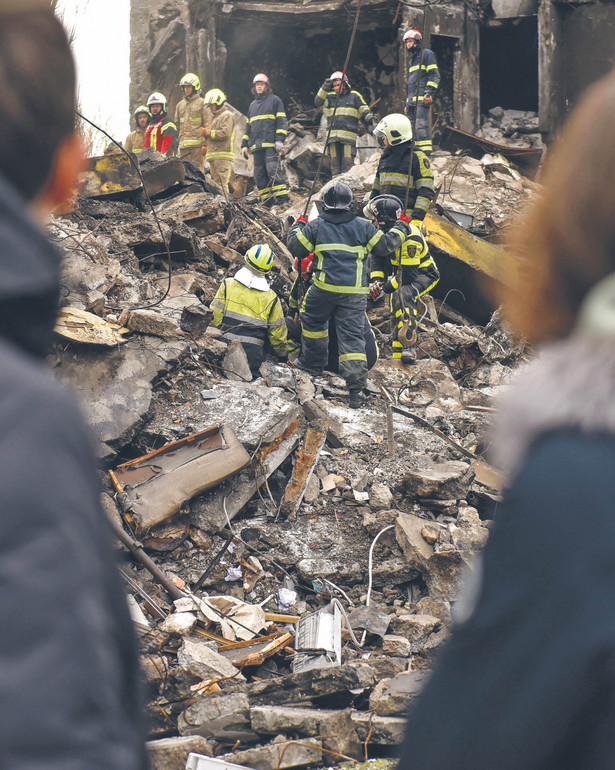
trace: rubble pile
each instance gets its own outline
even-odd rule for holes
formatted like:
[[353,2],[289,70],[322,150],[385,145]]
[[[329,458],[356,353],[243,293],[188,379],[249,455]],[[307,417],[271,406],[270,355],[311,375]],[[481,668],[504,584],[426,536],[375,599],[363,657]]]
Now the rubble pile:
[[[485,328],[468,323],[432,299],[423,308],[414,364],[403,366],[388,359],[388,312],[381,300],[368,310],[383,356],[371,372],[368,405],[358,412],[349,409],[343,380],[329,373],[317,378],[270,359],[253,382],[239,351],[210,326],[209,305],[221,280],[241,265],[243,252],[255,242],[268,242],[277,255],[273,286],[283,299],[288,296],[292,263],[283,244],[285,220],[256,204],[225,199],[191,180],[167,181],[153,202],[155,217],[135,187],[78,199],[74,212],[51,220],[49,234],[65,249],[63,310],[54,356],[55,372],[77,391],[95,435],[106,488],[103,502],[120,540],[121,567],[141,641],[152,739],[149,745],[152,768],[183,768],[190,751],[258,769],[293,767],[392,754],[402,735],[405,709],[419,691],[435,654],[446,638],[461,580],[487,538],[502,480],[483,458],[493,396],[524,352],[495,315]],[[353,168],[353,188],[368,192],[370,163]],[[476,181],[484,166],[472,164],[462,174]],[[437,174],[452,157],[438,154],[434,161]]]
[[543,149],[544,145],[539,128],[539,121],[538,112],[504,109],[498,106],[489,110],[482,123],[476,135],[497,143],[517,147],[528,147]]

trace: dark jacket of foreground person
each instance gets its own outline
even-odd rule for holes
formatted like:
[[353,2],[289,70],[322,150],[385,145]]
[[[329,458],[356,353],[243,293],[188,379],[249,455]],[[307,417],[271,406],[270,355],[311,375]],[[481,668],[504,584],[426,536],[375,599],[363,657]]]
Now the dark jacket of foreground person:
[[116,571],[108,527],[99,500],[99,484],[87,431],[71,395],[51,377],[43,360],[55,322],[59,292],[60,255],[26,215],[26,202],[0,177],[0,458],[0,618],[0,767],[12,770],[140,770],[145,767],[141,703],[138,697],[136,645],[123,591]]
[[[499,434],[500,460],[515,476],[496,518],[496,525],[484,554],[482,587],[474,613],[453,635],[423,695],[411,712],[400,767],[421,770],[582,770],[612,769],[615,753],[615,472],[615,340],[572,339],[555,346],[519,380],[502,414]],[[571,361],[576,371],[570,378]]]

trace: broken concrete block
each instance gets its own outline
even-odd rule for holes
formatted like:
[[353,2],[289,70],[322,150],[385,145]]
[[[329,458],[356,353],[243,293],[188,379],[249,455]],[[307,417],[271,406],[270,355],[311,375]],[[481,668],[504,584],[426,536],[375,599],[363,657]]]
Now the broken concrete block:
[[390,509],[393,499],[393,495],[388,486],[379,482],[374,482],[369,491],[369,504],[372,509],[377,510],[386,510]]
[[295,515],[301,504],[308,484],[319,458],[326,439],[326,434],[324,430],[319,430],[310,426],[307,430],[303,440],[303,446],[297,449],[295,456],[295,462],[291,478],[284,494],[280,508],[281,513],[286,516]]
[[451,525],[451,537],[453,546],[460,550],[472,551],[481,550],[485,545],[489,536],[489,529],[483,525],[483,523],[479,516],[477,509],[470,506],[460,506],[457,518],[457,526]]
[[202,679],[229,677],[236,677],[239,682],[243,677],[231,663],[216,651],[216,644],[199,637],[191,637],[187,636],[183,638],[182,645],[177,654],[178,663],[182,669],[191,674]]
[[433,598],[451,601],[456,599],[462,583],[464,568],[468,562],[461,551],[455,550],[444,550],[435,553],[430,557],[424,577],[428,587],[429,595]]
[[449,602],[431,597],[424,597],[415,605],[420,614],[425,615],[429,615],[439,619],[442,623],[447,624],[451,622],[451,607]]
[[348,620],[352,629],[364,629],[373,634],[384,637],[391,620],[390,616],[371,605],[372,606],[363,606],[353,609],[348,615]]
[[425,641],[429,636],[433,632],[441,626],[441,621],[437,618],[429,615],[411,614],[403,614],[393,618],[392,623],[392,629],[394,633],[406,639],[412,644],[419,644]]
[[227,350],[222,363],[225,375],[229,380],[249,382],[252,380],[252,375],[246,354],[242,344],[239,340],[233,340]]
[[360,742],[353,722],[351,716],[351,710],[347,709],[342,711],[336,711],[331,713],[321,722],[320,729],[320,735],[323,747],[332,751],[339,753],[358,759],[363,758],[362,746]]
[[196,753],[206,756],[213,756],[213,748],[210,742],[201,736],[178,737],[168,738],[146,742],[146,747],[150,770],[185,770],[187,758],[190,753]]
[[240,692],[219,695],[207,694],[200,697],[191,704],[178,718],[178,729],[181,735],[199,735],[217,740],[235,740],[238,734],[243,736],[251,732],[250,723],[250,709],[247,696]]
[[276,735],[280,733],[290,733],[306,737],[315,736],[319,734],[321,724],[330,716],[337,712],[330,710],[323,710],[308,708],[273,706],[253,706],[250,710],[250,719],[253,731],[263,735]]
[[397,746],[402,743],[407,722],[406,717],[384,716],[374,715],[369,712],[360,712],[352,711],[352,719],[359,737],[362,742],[369,739],[369,744],[388,746]]
[[370,663],[373,667],[375,679],[378,682],[383,679],[391,678],[402,672],[407,670],[409,663],[408,658],[399,658],[391,656],[386,656],[382,655],[377,657],[370,657]]
[[147,195],[153,197],[174,187],[179,187],[185,178],[186,174],[184,165],[178,157],[165,157],[151,148],[138,154],[138,159]]
[[397,519],[395,533],[397,541],[403,552],[405,557],[410,564],[420,570],[425,570],[428,561],[434,552],[434,546],[426,541],[423,537],[422,532],[425,525],[425,520],[411,514],[405,513],[399,513]]
[[370,696],[370,707],[377,715],[386,716],[405,714],[409,705],[421,692],[429,676],[428,672],[420,671],[402,672],[393,678],[379,682]]
[[314,502],[318,499],[320,492],[320,482],[318,478],[315,474],[312,473],[306,486],[304,497],[305,502],[309,503]]
[[220,756],[219,759],[247,766],[256,770],[280,770],[284,768],[301,766],[319,763],[322,757],[321,746],[321,741],[312,738],[289,742],[282,735],[280,741],[271,743],[265,746],[257,747]]
[[157,336],[172,339],[184,336],[177,319],[153,310],[140,309],[131,311],[124,322],[128,329],[135,332]]
[[410,642],[406,637],[392,634],[388,634],[383,637],[383,642],[382,649],[385,654],[400,657],[409,657],[411,653],[411,647]]
[[197,622],[196,615],[191,612],[178,612],[168,615],[167,617],[160,626],[161,630],[168,633],[175,633],[181,635],[186,635],[193,629]]
[[465,499],[470,485],[474,477],[474,472],[469,463],[461,461],[449,461],[444,463],[430,463],[407,472],[403,482],[404,493],[412,497],[433,498],[442,500],[451,499]]

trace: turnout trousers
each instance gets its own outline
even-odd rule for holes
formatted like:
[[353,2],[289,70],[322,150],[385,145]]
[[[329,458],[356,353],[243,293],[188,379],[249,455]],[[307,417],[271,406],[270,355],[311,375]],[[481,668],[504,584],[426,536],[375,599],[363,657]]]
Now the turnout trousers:
[[363,389],[366,385],[368,372],[364,330],[367,295],[330,292],[312,284],[307,291],[301,310],[302,334],[302,349],[300,361],[305,367],[314,370],[322,370],[327,365],[329,342],[329,321],[334,320],[337,337],[339,373],[345,380],[349,390]]
[[267,148],[253,151],[254,173],[254,180],[259,192],[262,201],[269,204],[284,203],[289,202],[289,190],[281,160],[274,148]]
[[205,155],[203,155],[201,146],[190,146],[186,147],[179,148],[179,155],[180,159],[190,162],[199,167],[203,172],[204,168]]
[[331,142],[328,146],[328,151],[330,156],[331,168],[331,176],[334,177],[350,170],[353,166],[357,150],[355,145],[348,144],[340,142]]
[[414,120],[414,113],[416,109],[415,141],[416,147],[424,152],[429,157],[433,151],[431,130],[430,125],[430,107],[420,103],[416,108],[413,104],[407,108],[407,115],[412,124]]

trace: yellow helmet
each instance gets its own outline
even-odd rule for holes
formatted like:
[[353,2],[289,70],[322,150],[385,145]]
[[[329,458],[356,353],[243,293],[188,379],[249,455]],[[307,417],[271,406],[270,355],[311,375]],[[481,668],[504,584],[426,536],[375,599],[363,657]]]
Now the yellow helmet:
[[378,140],[385,136],[392,147],[412,140],[412,128],[410,120],[404,114],[398,113],[393,113],[382,118],[374,130],[374,134]]
[[221,107],[225,103],[227,98],[224,92],[217,88],[209,90],[205,95],[204,100],[205,105],[215,104],[216,106]]
[[258,272],[264,274],[268,274],[271,270],[274,259],[274,253],[268,244],[256,244],[247,251],[244,257],[245,262],[249,267]]
[[186,73],[180,81],[179,85],[182,87],[189,85],[193,87],[197,92],[201,90],[201,82],[199,78],[196,74],[192,73]]

